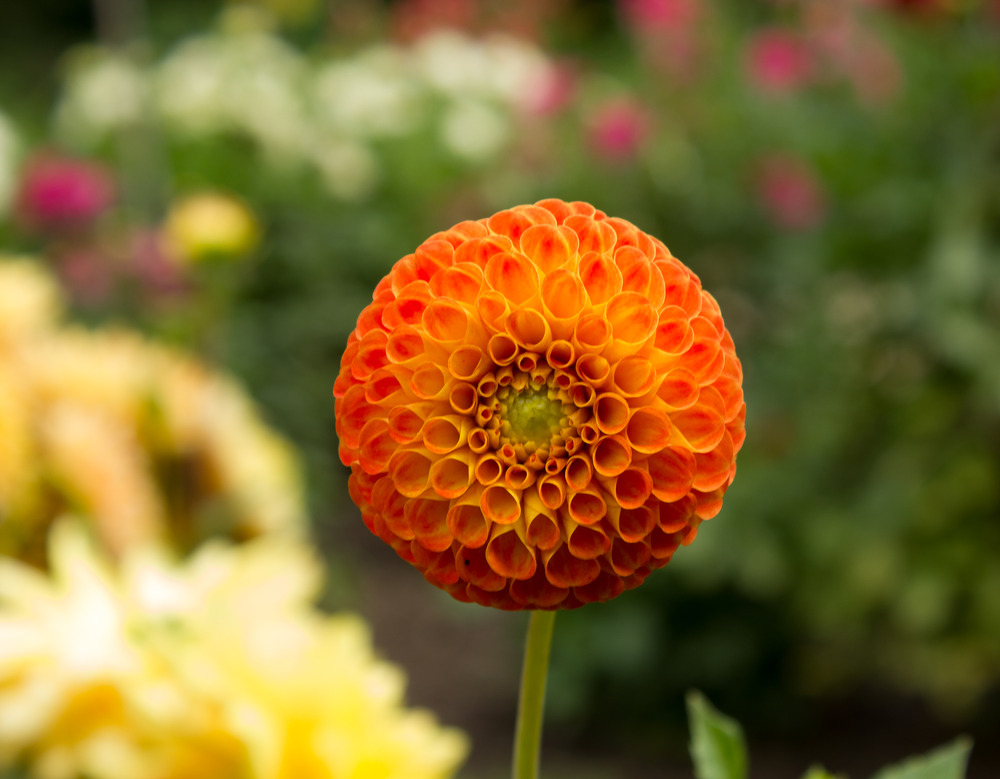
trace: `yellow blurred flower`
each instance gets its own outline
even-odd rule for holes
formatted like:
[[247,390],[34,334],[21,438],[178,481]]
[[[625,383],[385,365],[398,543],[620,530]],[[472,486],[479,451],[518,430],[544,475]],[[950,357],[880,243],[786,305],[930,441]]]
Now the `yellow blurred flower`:
[[[90,520],[107,547],[115,553],[143,540],[168,537],[178,548],[190,548],[206,536],[220,533],[240,540],[271,532],[299,537],[305,529],[304,495],[297,460],[290,446],[261,420],[254,404],[238,384],[179,351],[155,345],[139,335],[121,331],[42,327],[54,315],[50,298],[37,291],[47,288],[22,267],[0,264],[0,303],[8,298],[23,303],[18,316],[11,316],[0,333],[21,333],[0,351],[0,506],[0,552],[44,563],[44,534],[59,511],[67,507]],[[0,306],[0,320],[9,311]],[[29,340],[28,330],[39,333]]]
[[237,547],[216,543],[205,546],[182,565],[155,547],[129,550],[115,570],[97,554],[78,524],[65,522],[54,527],[50,547],[51,573],[47,575],[12,559],[0,560],[0,766],[22,760],[40,779],[68,779],[82,775],[99,779],[326,779],[365,777],[429,779],[451,776],[468,748],[462,734],[439,727],[428,713],[404,708],[402,671],[375,658],[366,626],[356,616],[322,617],[310,605],[321,578],[318,563],[303,547],[267,539]]
[[[32,512],[36,495],[37,463],[36,442],[32,427],[31,415],[26,403],[23,386],[19,377],[9,372],[0,371],[0,456],[0,521],[10,525],[10,518]],[[0,555],[23,546],[10,532],[0,532]]]
[[61,312],[62,301],[58,286],[53,278],[43,270],[41,266],[25,258],[11,258],[0,254],[0,351],[16,345],[23,337],[33,335],[55,324]]
[[107,547],[117,552],[155,537],[166,524],[166,514],[155,483],[149,476],[151,465],[150,458],[132,429],[121,425],[114,417],[80,404],[60,401],[47,408],[41,431],[42,447],[46,468],[57,489],[74,505],[86,509]]
[[24,378],[13,366],[18,357],[31,353],[44,333],[56,325],[62,304],[57,284],[39,265],[27,258],[11,258],[0,255],[0,554],[7,552],[11,541],[11,534],[3,529],[11,523],[2,521],[14,515],[32,511],[36,496],[37,472],[37,441],[34,432],[35,427]]
[[259,225],[252,212],[242,202],[221,193],[206,192],[188,196],[174,204],[168,215],[165,226],[165,233],[168,246],[182,261],[194,263],[214,259],[241,259],[254,250],[261,239]]
[[145,661],[130,640],[122,606],[115,594],[110,576],[87,549],[83,535],[66,525],[53,530],[51,549],[52,579],[10,558],[0,558],[0,763],[9,763],[30,749],[35,775],[44,779],[67,779],[86,772],[93,746],[125,723],[122,688],[146,675]]

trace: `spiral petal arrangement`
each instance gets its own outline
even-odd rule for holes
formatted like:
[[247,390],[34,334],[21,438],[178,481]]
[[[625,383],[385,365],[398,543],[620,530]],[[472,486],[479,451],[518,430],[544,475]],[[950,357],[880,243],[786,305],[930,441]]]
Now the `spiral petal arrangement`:
[[623,219],[610,217],[586,203],[551,199],[509,209],[431,236],[392,268],[378,286],[349,338],[334,391],[341,461],[352,469],[348,487],[368,527],[436,585],[459,599],[510,610],[570,608],[610,599],[638,585],[696,535],[700,522],[719,513],[745,433],[741,365],[715,300],[661,242]]

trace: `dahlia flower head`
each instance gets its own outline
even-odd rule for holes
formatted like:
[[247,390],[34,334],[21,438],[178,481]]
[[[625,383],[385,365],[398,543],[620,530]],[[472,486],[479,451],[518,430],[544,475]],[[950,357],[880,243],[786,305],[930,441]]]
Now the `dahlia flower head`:
[[695,538],[700,522],[717,514],[735,473],[735,457],[745,438],[741,365],[715,300],[663,243],[622,219],[610,217],[586,203],[551,199],[507,210],[433,235],[394,266],[378,286],[349,338],[334,391],[341,462],[350,467],[349,490],[367,526],[434,584],[459,599],[510,610],[570,608],[610,599],[637,585]]

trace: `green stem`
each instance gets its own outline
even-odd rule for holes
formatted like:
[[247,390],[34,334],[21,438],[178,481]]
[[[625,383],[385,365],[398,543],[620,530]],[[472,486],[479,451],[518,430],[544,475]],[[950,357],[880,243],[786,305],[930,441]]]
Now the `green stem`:
[[[146,223],[157,220],[162,216],[167,182],[165,153],[159,133],[149,113],[150,107],[147,101],[143,114],[135,124],[119,127],[113,140],[119,180],[123,190],[122,202],[132,217]],[[147,63],[150,53],[147,26],[147,0],[91,0],[98,38],[105,47],[141,70]]]
[[531,612],[527,635],[516,725],[512,779],[537,779],[539,772],[539,761],[546,681],[555,617],[555,611],[536,610]]

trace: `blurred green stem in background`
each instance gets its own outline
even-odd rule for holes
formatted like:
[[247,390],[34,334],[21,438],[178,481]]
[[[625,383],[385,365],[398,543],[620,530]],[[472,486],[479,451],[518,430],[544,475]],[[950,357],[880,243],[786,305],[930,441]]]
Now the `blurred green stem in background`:
[[93,0],[96,31],[99,38],[104,45],[114,48],[124,47],[144,37],[145,23],[145,11],[143,0]]
[[[122,183],[122,202],[138,221],[157,221],[161,218],[166,200],[166,166],[161,141],[147,107],[139,122],[119,127],[115,143],[119,179]],[[146,65],[150,57],[145,0],[93,0],[94,17],[97,36],[103,46],[141,69]]]
[[512,779],[537,779],[539,772],[539,759],[547,673],[556,611],[531,611],[527,634],[516,725]]

